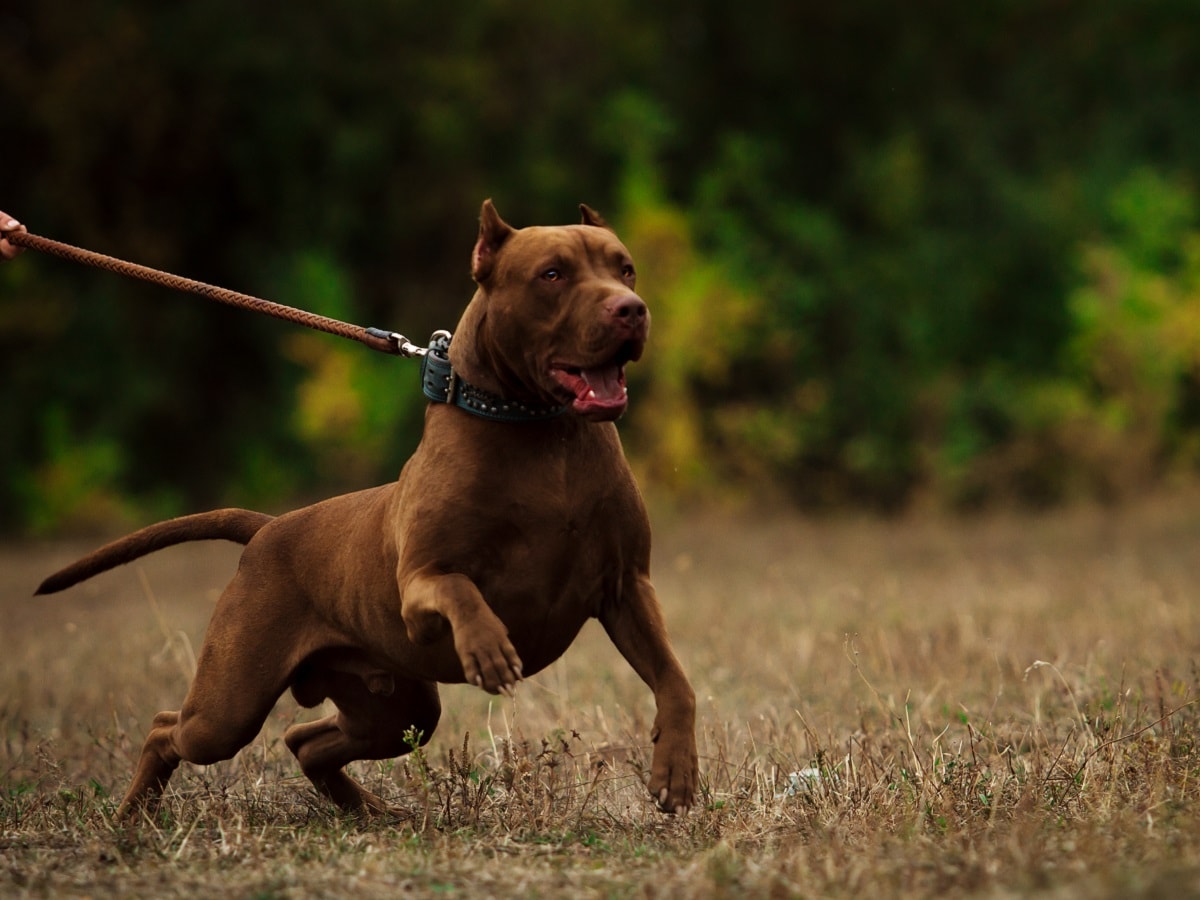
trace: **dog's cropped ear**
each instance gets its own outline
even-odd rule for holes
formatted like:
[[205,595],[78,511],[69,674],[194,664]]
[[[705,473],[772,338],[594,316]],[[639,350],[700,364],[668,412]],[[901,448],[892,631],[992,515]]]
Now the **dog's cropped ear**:
[[492,271],[498,251],[515,230],[501,218],[490,199],[484,201],[481,211],[479,236],[472,255],[472,277],[479,283],[486,281]]
[[611,231],[613,230],[600,214],[591,208],[586,204],[581,203],[579,207],[582,218],[581,224],[586,225],[603,228]]

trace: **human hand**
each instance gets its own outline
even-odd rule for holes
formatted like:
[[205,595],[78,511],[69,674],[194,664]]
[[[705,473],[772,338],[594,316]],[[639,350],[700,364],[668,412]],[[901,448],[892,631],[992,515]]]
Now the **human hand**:
[[10,232],[26,232],[26,227],[4,212],[0,211],[0,261],[12,259],[22,252],[25,248],[19,247],[7,240],[6,235]]

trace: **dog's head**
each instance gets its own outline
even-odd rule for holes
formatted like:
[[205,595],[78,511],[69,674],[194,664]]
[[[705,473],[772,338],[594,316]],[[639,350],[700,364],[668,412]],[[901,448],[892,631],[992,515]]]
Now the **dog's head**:
[[479,288],[453,343],[458,346],[460,333],[473,346],[457,348],[469,358],[469,368],[485,370],[504,396],[519,400],[569,405],[575,413],[592,421],[616,420],[627,407],[624,365],[641,357],[651,321],[646,305],[635,292],[636,272],[629,252],[602,218],[587,206],[581,206],[582,224],[566,226],[514,228],[502,220],[490,200],[483,203],[479,236],[472,258],[472,274]]

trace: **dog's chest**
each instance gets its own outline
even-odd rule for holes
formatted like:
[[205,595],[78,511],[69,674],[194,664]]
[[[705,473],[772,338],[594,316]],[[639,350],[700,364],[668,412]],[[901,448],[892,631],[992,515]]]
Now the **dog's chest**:
[[620,527],[613,508],[615,501],[598,496],[552,500],[535,494],[524,498],[511,498],[491,521],[471,560],[463,567],[482,592],[485,599],[510,630],[529,630],[534,638],[539,631],[577,630],[588,617],[595,615],[605,597],[618,591],[622,576],[632,565],[631,529]]
[[475,549],[476,563],[471,576],[482,590],[492,590],[498,601],[502,598],[538,603],[571,605],[596,592],[609,577],[629,565],[628,536],[619,529],[602,502],[583,504],[557,504],[539,503],[534,501],[512,501],[486,530],[487,535]]
[[[586,621],[619,595],[622,585],[648,564],[649,534],[639,496],[613,427],[585,425],[506,432],[497,438],[492,432],[471,428],[471,442],[457,442],[457,457],[443,455],[452,433],[439,433],[406,474],[406,492],[400,505],[407,517],[405,564],[414,569],[424,566],[468,576],[507,630],[529,672],[554,660],[570,645]],[[480,443],[483,435],[493,435],[488,447]],[[427,490],[430,484],[439,485],[436,494]]]

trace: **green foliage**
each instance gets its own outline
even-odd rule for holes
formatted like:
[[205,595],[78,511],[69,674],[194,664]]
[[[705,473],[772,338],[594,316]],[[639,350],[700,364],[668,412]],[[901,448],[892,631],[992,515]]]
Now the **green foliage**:
[[[391,463],[398,473],[397,454],[402,460],[416,444],[424,402],[418,383],[415,363],[400,364],[388,357],[363,352],[361,347],[309,332],[290,334],[281,345],[285,355],[300,366],[304,374],[297,386],[291,428],[313,458],[318,475],[324,483],[354,487],[367,483]],[[303,253],[285,265],[278,281],[300,307],[337,319],[353,321],[359,317],[352,300],[348,279],[334,262],[317,251]]]
[[1039,504],[1082,496],[1117,498],[1148,487],[1167,473],[1194,473],[1200,458],[1200,421],[1195,403],[1200,391],[1200,238],[1193,193],[1188,184],[1145,169],[1135,172],[1112,189],[1103,234],[1083,243],[1077,253],[1080,282],[1066,297],[1071,331],[1063,344],[1059,372],[1038,378],[996,369],[976,384],[955,386],[954,407],[947,416],[940,468],[944,493],[956,502],[971,504],[995,499],[1003,491]]
[[[953,504],[1049,502],[1091,492],[1109,495],[1197,469],[1196,187],[1182,176],[1200,155],[1192,50],[1180,2],[897,6],[876,1],[837,7],[758,0],[739,3],[586,4],[546,0],[452,6],[389,0],[278,11],[220,0],[204,4],[47,0],[0,10],[0,50],[8,93],[0,206],[41,233],[206,280],[421,338],[453,323],[473,289],[465,272],[479,201],[490,195],[515,224],[567,221],[580,199],[603,210],[633,244],[656,329],[625,430],[643,473],[663,491],[773,492],[812,507],[851,503],[895,508],[925,495]],[[0,529],[52,529],[98,516],[104,495],[133,510],[181,511],[224,501],[277,507],[296,496],[392,478],[420,430],[416,367],[258,318],[29,255],[1,267]]]
[[1082,265],[1086,281],[1068,300],[1076,328],[1066,349],[1074,370],[1088,382],[1095,423],[1130,448],[1130,456],[1141,452],[1145,466],[1176,463],[1195,468],[1200,461],[1200,408],[1196,407],[1200,392],[1200,223],[1193,191],[1185,183],[1171,182],[1146,169],[1135,174],[1115,189],[1111,206],[1113,238],[1084,247]]
[[85,528],[101,527],[126,518],[127,510],[119,494],[119,481],[127,464],[121,447],[111,440],[80,441],[71,433],[62,409],[51,407],[44,416],[43,461],[27,478],[14,486],[26,509],[28,531],[35,535],[44,535],[62,527]]

